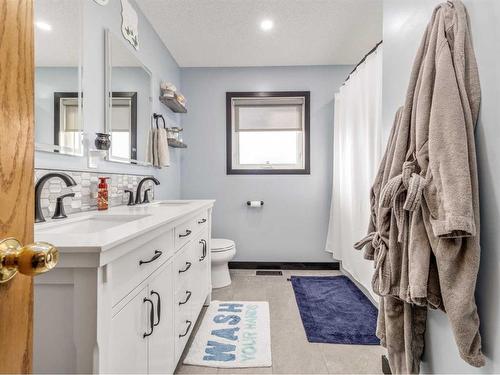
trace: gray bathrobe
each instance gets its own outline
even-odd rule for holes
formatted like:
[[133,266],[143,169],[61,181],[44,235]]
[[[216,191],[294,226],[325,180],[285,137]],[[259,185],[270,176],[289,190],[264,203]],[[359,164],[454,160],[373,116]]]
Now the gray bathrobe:
[[365,257],[374,260],[375,272],[372,284],[375,292],[382,296],[377,331],[383,345],[387,347],[392,370],[396,373],[418,372],[425,328],[426,306],[446,310],[462,358],[473,366],[484,366],[474,293],[479,263],[479,203],[474,131],[479,109],[480,91],[478,72],[469,34],[466,11],[460,0],[438,5],[426,30],[415,59],[404,107],[398,111],[386,152],[371,192],[372,212],[368,236],[355,245],[356,249],[365,246]]
[[402,126],[403,106],[397,112],[388,142],[387,147],[371,190],[371,214],[368,235],[354,246],[358,249],[365,247],[364,257],[374,261],[375,270],[372,280],[372,288],[380,296],[377,329],[377,335],[381,340],[381,344],[387,348],[390,365],[393,373],[418,373],[420,360],[423,350],[425,326],[426,322],[426,308],[408,303],[403,299],[407,296],[408,284],[407,275],[404,270],[408,268],[408,259],[404,244],[398,240],[397,220],[391,209],[380,204],[381,192],[395,172],[390,173],[392,164],[399,164],[400,169],[404,162],[409,138],[409,127]]

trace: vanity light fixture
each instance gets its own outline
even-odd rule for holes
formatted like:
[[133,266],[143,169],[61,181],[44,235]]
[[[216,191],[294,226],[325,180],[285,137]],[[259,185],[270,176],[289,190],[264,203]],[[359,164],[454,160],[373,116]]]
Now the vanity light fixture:
[[270,31],[274,26],[274,22],[270,19],[265,19],[261,21],[260,26],[263,31]]
[[41,21],[36,21],[35,24],[38,29],[45,31],[50,31],[52,30],[52,26],[49,24],[45,22]]

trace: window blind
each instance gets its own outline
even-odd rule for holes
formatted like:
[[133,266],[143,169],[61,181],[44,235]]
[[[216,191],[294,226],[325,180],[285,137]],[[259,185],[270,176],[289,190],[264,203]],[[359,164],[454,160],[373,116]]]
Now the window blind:
[[81,131],[79,120],[78,111],[79,110],[78,105],[78,98],[60,98],[61,117],[59,122],[63,124],[63,130],[61,131],[68,132],[77,132]]
[[303,130],[303,109],[305,101],[303,97],[286,97],[280,98],[278,97],[274,98],[233,98],[234,119],[235,129],[236,132],[252,131],[299,131]]
[[111,130],[114,132],[131,132],[131,100],[128,98],[112,98],[112,112],[111,116],[112,124]]

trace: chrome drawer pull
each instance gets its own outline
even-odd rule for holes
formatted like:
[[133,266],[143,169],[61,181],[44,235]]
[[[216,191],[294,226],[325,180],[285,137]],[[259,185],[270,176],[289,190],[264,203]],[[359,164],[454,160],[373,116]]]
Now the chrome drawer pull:
[[190,262],[186,262],[186,268],[182,270],[177,271],[180,273],[182,273],[188,271],[192,265],[192,263]]
[[143,298],[143,303],[148,302],[151,304],[150,315],[150,329],[151,329],[149,333],[147,332],[143,334],[143,338],[145,338],[149,336],[153,333],[154,329],[154,305],[152,300],[147,298]]
[[204,218],[200,220],[198,220],[198,224],[202,224],[206,222],[208,220]]
[[141,260],[139,261],[139,265],[150,263],[156,260],[157,259],[161,256],[163,252],[159,250],[155,250],[154,254],[155,254],[152,258],[146,261]]
[[202,239],[198,242],[203,245],[203,248],[202,257],[199,258],[199,260],[200,262],[204,260],[206,258],[207,252],[207,244],[206,240]]
[[184,334],[179,334],[179,338],[185,337],[189,332],[191,327],[192,323],[190,320],[186,320],[186,322],[188,325]]
[[192,232],[191,230],[187,229],[185,234],[179,234],[179,238],[181,238],[188,237]]
[[187,295],[186,299],[182,302],[179,302],[179,305],[181,305],[185,304],[190,300],[192,293],[191,291],[186,291],[186,295]]

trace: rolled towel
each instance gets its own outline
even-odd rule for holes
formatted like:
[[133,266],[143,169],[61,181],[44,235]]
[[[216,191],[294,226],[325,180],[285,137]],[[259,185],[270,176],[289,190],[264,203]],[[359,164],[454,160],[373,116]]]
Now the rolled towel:
[[165,97],[171,98],[175,97],[175,92],[170,90],[164,90],[166,91],[162,91],[162,96]]
[[178,90],[177,89],[175,85],[170,82],[163,81],[162,83],[161,81],[160,87],[163,92],[166,91],[170,91],[174,92]]

